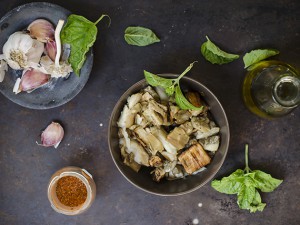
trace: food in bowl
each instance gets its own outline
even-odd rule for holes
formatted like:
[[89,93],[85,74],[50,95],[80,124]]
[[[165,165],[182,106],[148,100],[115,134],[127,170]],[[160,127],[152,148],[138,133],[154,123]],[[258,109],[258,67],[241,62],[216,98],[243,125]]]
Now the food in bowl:
[[[144,166],[153,168],[151,174],[154,181],[159,182],[164,178],[168,180],[183,178],[189,175],[193,175],[204,170],[211,161],[220,144],[219,128],[214,121],[209,111],[209,107],[200,96],[199,92],[190,91],[185,94],[188,103],[193,105],[192,109],[182,109],[176,102],[176,96],[167,94],[164,88],[158,85],[155,87],[148,86],[140,91],[128,97],[127,102],[124,106],[117,124],[119,128],[119,144],[123,163],[137,172]],[[153,77],[157,80],[159,78]]]

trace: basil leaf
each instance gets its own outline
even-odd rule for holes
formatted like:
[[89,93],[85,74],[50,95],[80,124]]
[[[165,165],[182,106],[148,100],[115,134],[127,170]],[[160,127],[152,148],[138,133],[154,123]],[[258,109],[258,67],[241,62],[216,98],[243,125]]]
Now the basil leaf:
[[227,53],[219,48],[214,43],[210,41],[208,37],[206,35],[207,41],[202,44],[201,48],[201,52],[205,59],[212,63],[213,64],[218,64],[220,65],[228,63],[234,61],[234,60],[239,58],[239,55],[238,55]]
[[187,110],[191,109],[189,110],[202,110],[203,107],[202,106],[198,108],[199,107],[196,107],[189,102],[185,97],[182,92],[179,85],[175,86],[175,98],[176,104],[182,109]]
[[266,203],[262,203],[261,201],[261,197],[258,191],[256,189],[255,192],[255,196],[251,204],[249,209],[251,213],[258,211],[263,211],[263,210],[266,205]]
[[172,85],[168,87],[165,89],[166,94],[169,96],[173,95],[173,94],[175,90],[175,89],[174,85]]
[[238,194],[238,204],[241,209],[249,209],[254,199],[256,191],[254,186],[250,186],[242,185],[242,186]]
[[238,169],[228,177],[224,177],[220,180],[214,180],[211,182],[211,186],[216,190],[219,192],[227,194],[237,194],[240,190],[242,186],[244,179],[244,171],[240,169]]
[[246,68],[258,62],[275,55],[279,54],[279,51],[274,49],[256,49],[258,50],[253,50],[250,52],[245,54],[243,58],[244,64],[244,68]]
[[103,15],[94,23],[82,16],[78,15],[71,14],[68,18],[67,22],[61,32],[61,40],[63,44],[67,43],[70,44],[71,48],[70,56],[68,60],[71,65],[73,70],[74,70],[75,74],[80,75],[80,70],[84,63],[86,58],[86,54],[95,42],[97,34],[97,29],[96,24],[108,15]]
[[255,191],[255,196],[251,204],[254,205],[259,205],[257,204],[261,203],[261,197],[258,191],[256,189]]
[[145,70],[144,71],[144,75],[147,82],[152,86],[160,86],[164,88],[168,88],[169,87],[173,84],[172,79],[163,78],[149,72]]
[[125,31],[124,37],[126,42],[131,45],[141,46],[145,46],[158,42],[160,42],[160,39],[156,36],[154,32],[147,28],[136,26],[138,27],[128,27]]
[[256,174],[255,175],[254,179],[256,187],[262,191],[263,192],[271,192],[280,185],[283,181],[283,180],[276,179],[271,176],[271,175],[259,170],[254,170],[256,171],[252,171]]
[[266,205],[266,203],[260,203],[256,205],[251,205],[249,209],[251,213],[253,213],[257,211],[263,211]]

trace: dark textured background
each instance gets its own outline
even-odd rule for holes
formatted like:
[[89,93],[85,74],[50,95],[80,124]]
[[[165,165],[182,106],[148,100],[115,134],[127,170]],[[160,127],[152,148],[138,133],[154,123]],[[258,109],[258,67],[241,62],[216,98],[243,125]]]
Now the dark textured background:
[[[284,118],[272,121],[263,120],[251,114],[243,104],[241,94],[241,85],[245,72],[241,59],[224,66],[213,65],[205,61],[200,53],[200,47],[206,35],[225,50],[235,53],[242,54],[252,49],[269,47],[278,49],[282,52],[277,58],[300,68],[300,2],[296,0],[259,1],[259,0],[230,1],[216,0],[205,1],[189,0],[181,1],[177,0],[143,1],[104,0],[58,1],[53,2],[94,21],[103,13],[109,14],[112,20],[111,28],[107,28],[105,22],[101,22],[94,50],[95,61],[91,76],[86,86],[76,98],[63,106],[44,111],[26,109],[14,104],[1,95],[0,120],[0,170],[1,174],[0,193],[0,224],[10,225],[95,224],[137,224],[141,225],[162,224],[182,225],[192,224],[192,219],[199,218],[199,224],[234,224],[295,225],[300,224],[300,185],[299,181],[300,141],[300,108]],[[156,73],[178,73],[184,70],[188,64],[195,60],[199,61],[188,75],[198,80],[211,89],[223,104],[229,120],[231,132],[230,148],[224,165],[218,173],[217,178],[230,174],[236,169],[244,167],[244,143],[250,143],[250,167],[256,169],[260,169],[284,180],[281,186],[272,193],[262,194],[263,201],[268,204],[262,213],[251,214],[237,208],[236,197],[217,193],[208,184],[193,193],[177,197],[160,197],[145,193],[137,189],[125,180],[114,165],[109,152],[107,141],[107,129],[110,114],[117,100],[126,89],[143,77],[142,70],[146,69]],[[97,197],[91,208],[82,215],[71,217],[58,214],[51,209],[46,193],[47,185],[50,177],[56,170],[69,165],[83,167],[93,174],[97,185]],[[127,45],[123,39],[123,32],[128,25],[140,25],[153,29],[161,39],[161,43],[141,48]],[[66,131],[64,139],[58,149],[41,147],[36,145],[40,132],[53,120],[61,121]],[[26,2],[21,0],[1,0],[0,16],[15,7]],[[203,203],[202,208],[198,207],[198,203]]]

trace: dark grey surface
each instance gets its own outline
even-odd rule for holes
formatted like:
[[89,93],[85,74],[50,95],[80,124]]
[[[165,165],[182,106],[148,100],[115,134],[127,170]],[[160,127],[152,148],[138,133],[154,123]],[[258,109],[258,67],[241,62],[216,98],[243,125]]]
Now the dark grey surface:
[[[277,58],[300,68],[300,2],[295,0],[260,1],[256,0],[232,1],[215,0],[207,1],[186,0],[136,1],[107,0],[63,1],[53,1],[75,13],[83,15],[94,21],[103,13],[109,14],[112,20],[111,27],[107,29],[104,21],[99,24],[99,32],[94,51],[95,57],[93,69],[88,83],[78,96],[63,106],[45,111],[25,109],[15,104],[1,95],[0,120],[1,135],[0,140],[0,169],[1,173],[0,194],[0,224],[24,225],[59,224],[69,225],[78,224],[137,224],[141,225],[162,224],[192,224],[193,218],[199,218],[199,224],[229,224],[233,225],[250,224],[278,225],[300,224],[300,188],[299,179],[300,145],[299,138],[300,112],[299,108],[286,117],[272,121],[263,120],[250,113],[243,104],[241,94],[241,85],[245,72],[241,59],[224,66],[212,65],[204,60],[200,53],[200,46],[206,35],[225,50],[241,54],[256,48],[272,47],[282,51]],[[229,120],[231,135],[230,145],[227,157],[216,177],[219,178],[232,172],[236,169],[244,167],[244,143],[250,143],[250,168],[259,169],[285,180],[275,192],[262,194],[262,200],[268,204],[262,213],[251,214],[246,211],[239,210],[236,204],[236,197],[217,193],[208,184],[193,193],[176,197],[161,197],[148,194],[136,188],[123,178],[111,159],[107,142],[107,131],[110,114],[119,97],[134,83],[141,79],[143,69],[157,73],[181,73],[194,59],[199,61],[188,75],[206,85],[218,98],[224,107]],[[93,174],[97,185],[97,197],[92,207],[84,214],[73,217],[59,215],[51,209],[46,193],[48,180],[55,171],[67,165],[81,166]],[[160,43],[142,48],[127,45],[123,39],[123,32],[128,25],[141,25],[153,29],[161,39]],[[65,128],[65,137],[58,149],[39,147],[35,143],[40,133],[52,120],[61,121]],[[26,2],[19,0],[2,0],[0,10],[0,16],[15,7]],[[198,203],[202,203],[203,207],[198,207]]]
[[[22,70],[14,70],[10,68],[6,74],[6,77],[0,86],[0,92],[4,94],[7,98],[20,105],[28,108],[37,109],[47,109],[56,107],[64,104],[76,96],[82,89],[85,85],[89,77],[93,63],[93,53],[91,49],[87,54],[87,58],[81,70],[80,77],[79,77],[72,73],[66,78],[52,78],[48,83],[28,94],[27,92],[22,92],[17,95],[12,91],[16,80],[22,76]],[[43,2],[39,2],[37,3],[30,3],[19,6],[10,11],[5,15],[3,17],[0,22],[0,46],[2,47],[5,43],[10,35],[15,32],[25,30],[30,23],[37,19],[43,18],[48,20],[55,26],[61,18],[67,22],[67,17],[71,12],[57,5]]]

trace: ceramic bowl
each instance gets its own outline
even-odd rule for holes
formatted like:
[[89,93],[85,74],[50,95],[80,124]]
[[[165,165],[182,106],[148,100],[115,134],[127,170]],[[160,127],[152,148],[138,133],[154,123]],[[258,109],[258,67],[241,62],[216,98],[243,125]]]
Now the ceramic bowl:
[[[119,144],[118,129],[117,122],[129,96],[140,91],[148,85],[144,79],[136,83],[127,90],[120,98],[116,104],[111,115],[108,134],[108,140],[111,156],[116,166],[121,173],[130,183],[146,192],[158,195],[167,196],[182,195],[193,191],[203,186],[212,179],[221,167],[225,159],[228,150],[230,133],[228,121],[224,110],[221,104],[217,98],[207,87],[193,79],[184,76],[180,81],[181,88],[184,90],[196,91],[200,93],[205,101],[209,106],[211,115],[216,123],[220,128],[220,145],[218,150],[210,163],[204,171],[195,175],[189,176],[183,179],[179,179],[170,181],[164,179],[158,183],[154,182],[150,174],[151,168],[144,167],[137,173],[123,163],[122,161]],[[165,74],[162,76],[174,78],[179,75]]]

